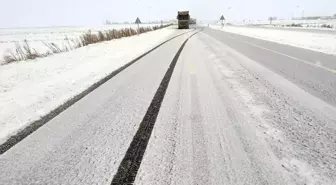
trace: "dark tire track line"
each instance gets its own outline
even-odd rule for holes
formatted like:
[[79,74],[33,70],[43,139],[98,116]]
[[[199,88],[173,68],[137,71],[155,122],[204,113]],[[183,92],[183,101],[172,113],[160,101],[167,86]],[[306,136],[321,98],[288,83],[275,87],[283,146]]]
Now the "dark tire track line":
[[158,88],[146,113],[141,123],[122,161],[118,168],[118,170],[112,180],[111,185],[120,185],[133,184],[142,161],[148,143],[153,129],[158,115],[167,89],[176,64],[181,53],[186,44],[191,37],[199,32],[195,32],[195,33],[188,37],[183,43],[174,57]]
[[195,30],[193,28],[193,30],[179,34],[165,41],[146,52],[128,63],[116,70],[112,72],[108,75],[99,81],[90,86],[89,88],[69,100],[55,109],[51,111],[51,112],[30,124],[16,134],[12,136],[8,139],[4,143],[0,145],[0,156],[18,143],[37,130],[45,124],[74,104],[87,95],[124,70],[139,60],[155,50],[170,41],[182,35],[189,33],[190,32]]

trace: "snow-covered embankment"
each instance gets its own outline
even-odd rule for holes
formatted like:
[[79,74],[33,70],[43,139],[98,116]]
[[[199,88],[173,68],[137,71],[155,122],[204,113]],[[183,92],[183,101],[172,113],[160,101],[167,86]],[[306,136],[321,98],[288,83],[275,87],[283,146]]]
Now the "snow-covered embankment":
[[239,27],[229,26],[224,26],[222,29],[221,26],[216,25],[212,25],[211,28],[221,30],[227,32],[234,33],[242,35],[270,41],[282,44],[291,45],[289,46],[299,47],[312,50],[329,54],[336,55],[336,34],[328,34],[308,32],[301,32],[293,30],[278,30],[258,28]]

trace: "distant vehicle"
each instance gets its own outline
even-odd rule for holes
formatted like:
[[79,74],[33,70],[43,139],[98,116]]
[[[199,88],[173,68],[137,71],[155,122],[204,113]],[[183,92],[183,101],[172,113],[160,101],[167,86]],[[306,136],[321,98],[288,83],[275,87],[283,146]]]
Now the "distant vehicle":
[[190,18],[189,11],[178,11],[177,20],[178,18],[178,29],[189,29],[189,20]]
[[189,20],[189,24],[196,24],[196,19],[194,18],[190,18]]

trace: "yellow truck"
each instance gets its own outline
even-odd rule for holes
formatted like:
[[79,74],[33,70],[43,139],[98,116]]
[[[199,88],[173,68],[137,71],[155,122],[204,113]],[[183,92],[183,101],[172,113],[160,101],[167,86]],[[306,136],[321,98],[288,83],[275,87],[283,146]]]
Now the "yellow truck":
[[190,18],[189,11],[178,11],[177,19],[178,21],[178,29],[189,29],[189,22]]

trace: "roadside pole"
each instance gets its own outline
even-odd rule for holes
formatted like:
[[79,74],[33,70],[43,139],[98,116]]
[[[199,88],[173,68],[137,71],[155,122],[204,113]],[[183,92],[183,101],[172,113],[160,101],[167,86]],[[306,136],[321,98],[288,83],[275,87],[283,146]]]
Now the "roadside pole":
[[141,34],[140,33],[140,26],[138,26],[142,23],[141,22],[139,18],[138,16],[135,22],[137,25],[137,29],[138,27],[137,31],[137,35]]

